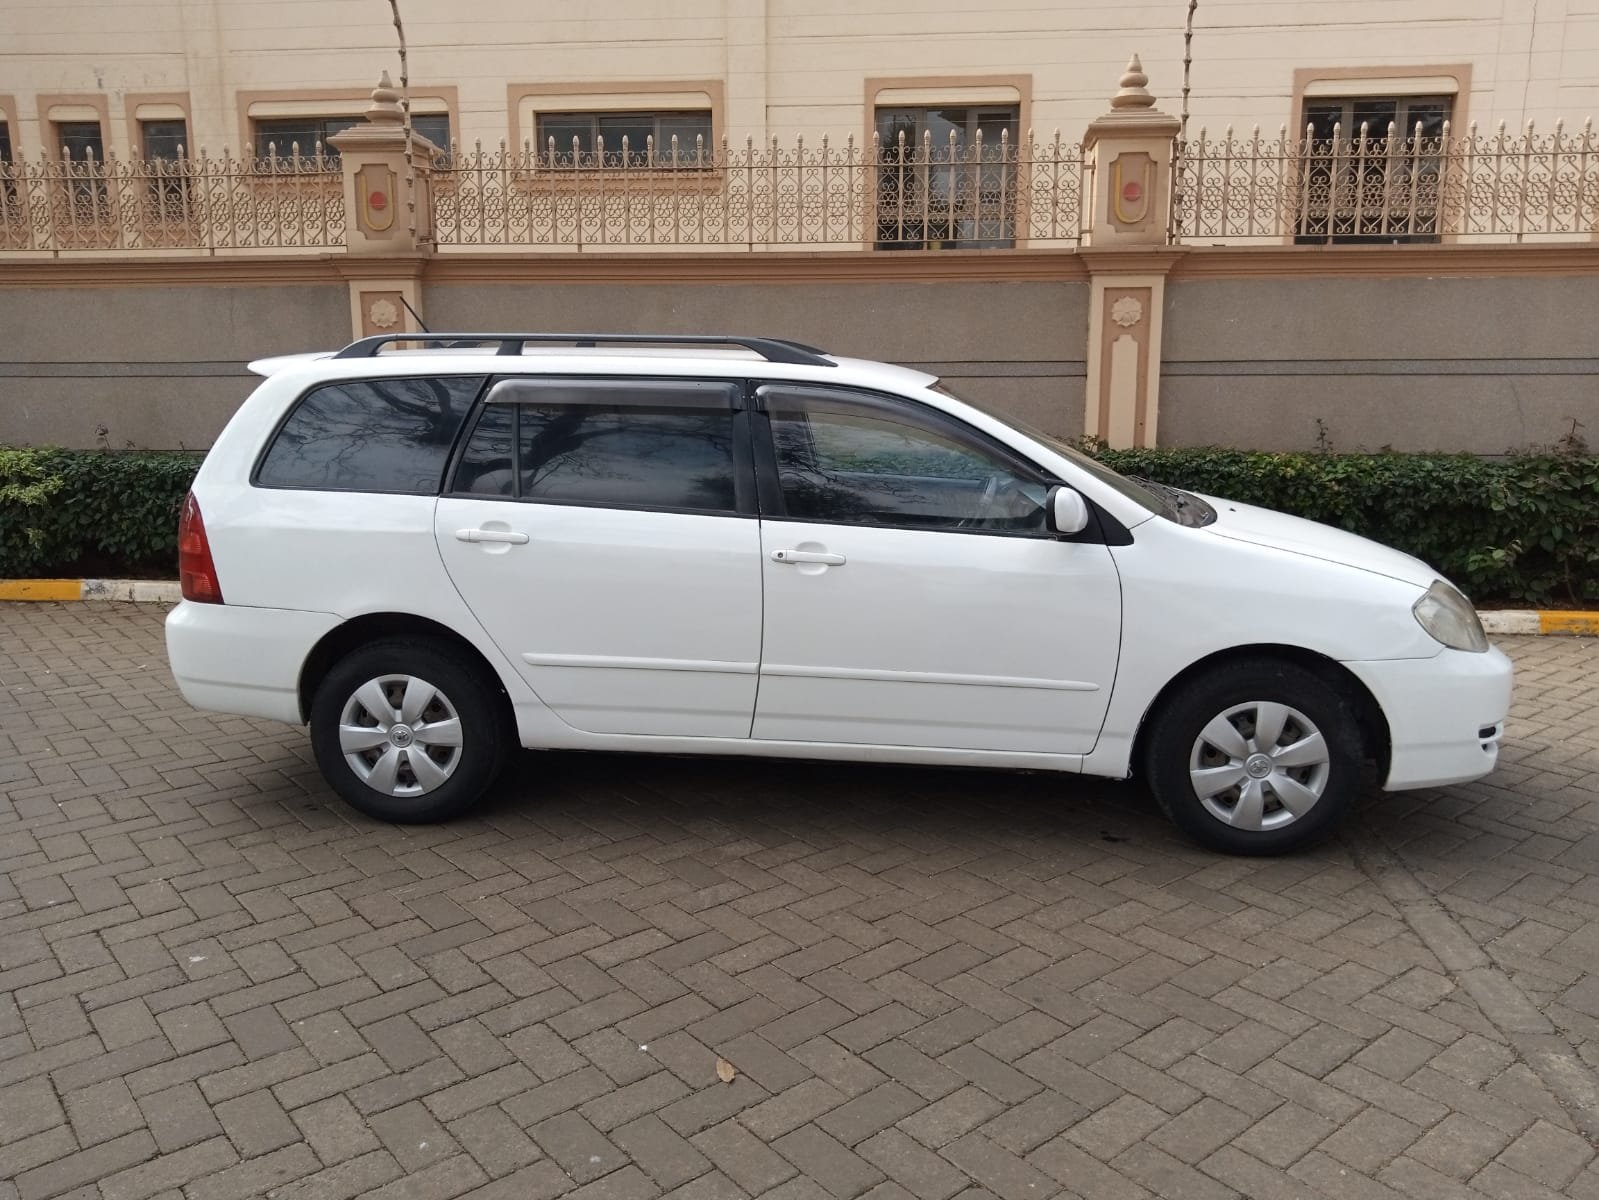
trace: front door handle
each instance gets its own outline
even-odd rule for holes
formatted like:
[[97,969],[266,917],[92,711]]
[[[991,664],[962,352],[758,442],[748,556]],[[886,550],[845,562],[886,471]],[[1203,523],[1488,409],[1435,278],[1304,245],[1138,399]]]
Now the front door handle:
[[460,529],[455,532],[456,539],[467,543],[505,543],[517,545],[526,544],[531,540],[528,534],[506,530],[480,529]]
[[844,565],[847,561],[845,555],[829,552],[798,549],[773,550],[770,556],[773,562],[792,565],[803,564],[820,564],[834,566]]

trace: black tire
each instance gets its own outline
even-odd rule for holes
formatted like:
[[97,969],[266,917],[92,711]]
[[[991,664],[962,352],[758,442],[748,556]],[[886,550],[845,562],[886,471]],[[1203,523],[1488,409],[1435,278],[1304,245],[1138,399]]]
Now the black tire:
[[[1143,770],[1159,806],[1184,834],[1204,846],[1233,855],[1274,855],[1303,848],[1326,838],[1352,805],[1361,785],[1362,746],[1358,721],[1347,697],[1322,677],[1294,663],[1264,658],[1232,662],[1191,680],[1163,701],[1152,717],[1144,743]],[[1292,744],[1304,750],[1285,757],[1304,760],[1320,753],[1301,723],[1320,735],[1325,752],[1324,764],[1282,766],[1254,740],[1254,733],[1271,736],[1256,723],[1271,720],[1266,705],[1293,709],[1272,745],[1279,756]],[[1214,771],[1212,787],[1242,770],[1242,781],[1205,799],[1189,773],[1195,768]],[[1213,719],[1228,718],[1246,754],[1220,751],[1205,733],[1226,733]],[[1273,790],[1279,787],[1302,812],[1296,814]],[[1249,775],[1250,763],[1256,772],[1273,772],[1259,780]],[[1319,797],[1307,805],[1304,797],[1319,789]],[[1245,787],[1254,789],[1246,804]]]
[[[463,662],[461,652],[442,642],[419,638],[390,638],[354,650],[334,665],[317,689],[311,708],[310,731],[315,758],[326,781],[353,807],[370,816],[395,823],[427,823],[445,820],[466,810],[486,793],[500,773],[514,740],[514,730],[498,686],[476,663]],[[406,716],[399,706],[406,684],[393,677],[407,677],[431,686],[438,693],[414,723],[394,732],[376,746],[356,753],[369,770],[390,752],[395,767],[392,791],[370,784],[341,745],[341,724],[348,713],[354,726],[365,726],[371,709],[357,697],[370,682],[380,682],[380,694],[390,697],[392,719]],[[459,745],[437,744],[448,739],[451,716],[458,723]],[[424,754],[435,765],[422,771],[412,758]],[[382,722],[374,719],[372,738],[381,737]]]

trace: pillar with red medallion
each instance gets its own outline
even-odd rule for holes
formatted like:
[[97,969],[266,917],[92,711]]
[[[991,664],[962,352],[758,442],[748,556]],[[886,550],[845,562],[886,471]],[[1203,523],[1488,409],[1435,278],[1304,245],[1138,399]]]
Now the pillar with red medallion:
[[330,143],[340,154],[344,178],[346,257],[337,265],[350,287],[352,331],[356,337],[418,330],[422,308],[421,281],[423,264],[430,247],[430,164],[441,149],[413,131],[408,149],[400,97],[384,72],[362,123],[331,137]]
[[1089,125],[1083,141],[1091,179],[1081,254],[1091,277],[1085,433],[1118,447],[1157,445],[1164,279],[1182,252],[1168,241],[1173,146],[1181,125],[1178,119],[1158,110],[1138,57],[1134,55],[1122,77],[1109,113]]

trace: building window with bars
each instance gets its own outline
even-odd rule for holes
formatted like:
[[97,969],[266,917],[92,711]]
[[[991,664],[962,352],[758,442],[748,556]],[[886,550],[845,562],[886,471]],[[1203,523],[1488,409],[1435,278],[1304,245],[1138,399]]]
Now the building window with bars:
[[[10,123],[5,114],[0,113],[0,225],[14,225],[20,223],[17,182],[18,172],[15,162]],[[6,245],[6,240],[0,236],[0,245]]]
[[148,173],[147,213],[148,219],[160,225],[187,221],[191,216],[189,185],[184,161],[188,144],[187,122],[182,119],[140,119],[138,123],[139,149],[142,161],[139,168]]
[[877,203],[875,247],[881,249],[1009,248],[1015,239],[1016,143],[1019,130],[1018,105],[929,108],[879,107],[874,114],[877,143]]
[[540,165],[551,168],[631,168],[680,169],[706,168],[715,164],[715,149],[712,142],[712,114],[708,109],[661,112],[590,112],[538,113],[536,122],[537,156]]
[[1442,231],[1440,215],[1446,147],[1445,135],[1452,109],[1452,96],[1367,97],[1306,99],[1301,124],[1303,143],[1299,170],[1295,241],[1304,244],[1392,244],[1437,242]]
[[54,121],[50,126],[55,153],[61,158],[62,198],[67,219],[76,224],[95,225],[107,218],[109,197],[106,184],[105,155],[102,125],[97,121]]
[[[254,151],[258,162],[320,156],[334,160],[339,159],[339,150],[329,141],[334,135],[364,123],[364,117],[358,114],[348,115],[292,117],[288,118],[257,118],[253,120]],[[447,153],[450,143],[450,120],[448,114],[412,113],[411,120],[412,131]]]

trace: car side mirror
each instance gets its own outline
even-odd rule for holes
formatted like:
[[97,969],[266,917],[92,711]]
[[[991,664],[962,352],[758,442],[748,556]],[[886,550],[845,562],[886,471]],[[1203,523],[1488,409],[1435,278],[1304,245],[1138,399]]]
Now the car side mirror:
[[1072,535],[1083,531],[1089,525],[1089,513],[1086,502],[1081,494],[1070,487],[1058,485],[1051,489],[1048,499],[1048,524],[1051,532],[1062,535]]

